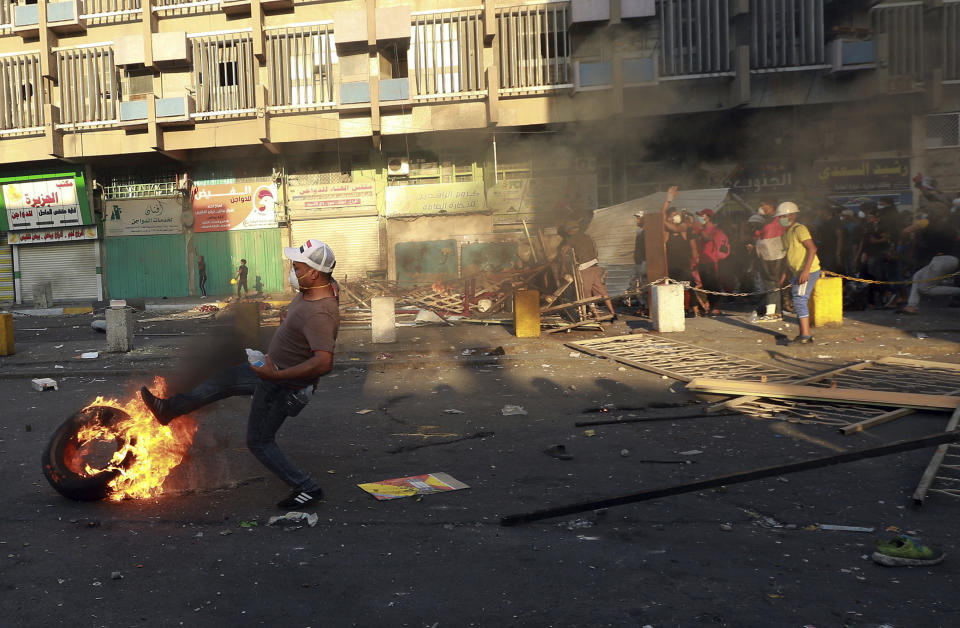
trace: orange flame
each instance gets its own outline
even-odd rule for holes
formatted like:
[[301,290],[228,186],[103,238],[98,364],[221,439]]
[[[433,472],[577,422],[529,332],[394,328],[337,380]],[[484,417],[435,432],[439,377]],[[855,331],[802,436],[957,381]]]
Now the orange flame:
[[[180,417],[167,426],[160,425],[138,394],[126,402],[99,397],[88,406],[110,406],[126,412],[130,417],[110,426],[94,423],[83,428],[77,435],[81,451],[96,441],[116,441],[120,446],[103,468],[94,468],[84,461],[82,474],[91,475],[105,471],[118,470],[119,474],[109,485],[111,489],[109,499],[117,501],[127,498],[140,499],[156,496],[163,492],[162,485],[171,471],[180,464],[191,445],[198,426],[197,422],[190,416]],[[154,394],[165,396],[166,383],[162,377],[155,377],[153,388]]]

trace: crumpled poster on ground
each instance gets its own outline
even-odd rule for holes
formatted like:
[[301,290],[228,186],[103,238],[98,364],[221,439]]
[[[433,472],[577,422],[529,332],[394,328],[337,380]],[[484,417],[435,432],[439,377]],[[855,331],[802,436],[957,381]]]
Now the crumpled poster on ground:
[[417,495],[424,495],[470,488],[467,484],[461,482],[446,473],[433,473],[429,474],[389,479],[376,482],[357,484],[360,488],[374,496],[378,500],[392,500]]

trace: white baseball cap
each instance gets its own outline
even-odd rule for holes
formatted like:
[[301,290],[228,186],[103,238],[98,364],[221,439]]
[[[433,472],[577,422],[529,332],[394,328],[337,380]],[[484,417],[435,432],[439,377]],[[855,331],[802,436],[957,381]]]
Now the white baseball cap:
[[799,213],[799,209],[795,202],[786,201],[779,204],[775,213],[774,216],[777,217],[783,216],[791,214]]
[[313,239],[309,239],[300,247],[285,247],[284,252],[285,256],[291,261],[304,263],[317,270],[324,273],[330,273],[334,267],[336,262],[334,254],[330,246],[319,240]]

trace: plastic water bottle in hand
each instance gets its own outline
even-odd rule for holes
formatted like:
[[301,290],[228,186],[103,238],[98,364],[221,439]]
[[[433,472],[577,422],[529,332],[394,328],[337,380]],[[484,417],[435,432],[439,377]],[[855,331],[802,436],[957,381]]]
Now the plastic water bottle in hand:
[[251,365],[256,367],[260,367],[264,366],[266,356],[260,351],[248,348],[246,349],[247,357],[248,361]]

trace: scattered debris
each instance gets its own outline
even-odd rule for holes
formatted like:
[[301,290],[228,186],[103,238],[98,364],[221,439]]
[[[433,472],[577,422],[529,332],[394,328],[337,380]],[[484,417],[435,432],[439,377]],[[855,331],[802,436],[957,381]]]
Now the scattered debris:
[[504,416],[525,415],[529,413],[521,406],[509,404],[503,406],[500,413]]
[[365,415],[370,413],[374,411],[373,409],[363,409],[356,411],[355,414],[361,415]]
[[694,450],[689,450],[681,452],[678,452],[678,455],[682,455],[689,456],[702,454],[704,452],[701,450],[692,449]]
[[815,525],[819,530],[856,532],[871,533],[876,529],[873,527],[864,527],[828,524],[818,524]]
[[107,328],[106,321],[98,319],[91,322],[91,328],[96,331],[100,332],[105,333]]
[[295,529],[303,526],[301,525],[296,525],[304,522],[312,528],[318,523],[318,515],[315,513],[308,513],[292,511],[280,516],[273,516],[269,518],[267,525],[272,526],[278,524]]
[[629,457],[631,453],[629,449],[624,448],[620,450],[620,456],[623,457]]
[[122,572],[118,571],[112,571],[110,576],[112,580],[119,580],[123,578]]
[[596,526],[596,522],[583,518],[580,518],[563,522],[557,524],[558,527],[563,527],[568,530],[587,529]]
[[35,391],[54,390],[58,390],[58,385],[57,381],[51,378],[37,378],[31,380],[31,386]]
[[389,500],[419,495],[426,495],[435,493],[452,491],[471,488],[466,484],[457,480],[448,474],[443,472],[389,479],[376,482],[357,484],[358,487],[374,496],[378,501]]
[[549,447],[544,450],[544,453],[552,457],[562,460],[569,460],[573,459],[573,456],[567,452],[565,445],[561,444],[557,444]]
[[439,442],[427,443],[412,445],[408,445],[395,448],[389,451],[389,453],[401,453],[415,450],[427,447],[445,445],[471,439],[484,438],[493,436],[495,432],[489,431],[479,431],[474,434],[462,437]]
[[583,434],[587,437],[592,437],[596,435],[596,431],[592,429],[587,429],[589,430],[584,430]]
[[457,409],[453,408],[449,408],[444,410],[444,413],[449,414],[464,414],[464,411]]
[[81,353],[80,358],[83,359],[95,359],[99,357],[99,353],[95,351],[91,351],[93,352],[87,352]]

